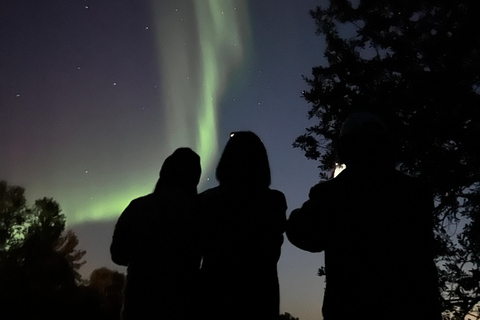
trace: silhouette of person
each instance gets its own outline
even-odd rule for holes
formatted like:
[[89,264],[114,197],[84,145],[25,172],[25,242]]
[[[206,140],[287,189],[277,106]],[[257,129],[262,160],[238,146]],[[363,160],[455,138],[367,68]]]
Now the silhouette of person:
[[160,176],[153,193],[133,200],[120,216],[116,225],[110,250],[113,262],[120,265],[128,266],[122,316],[124,320],[141,319],[190,319],[194,310],[194,295],[201,259],[199,243],[197,192],[197,186],[201,174],[200,157],[189,148],[179,148],[164,161],[160,172]]
[[203,247],[202,251],[203,257],[201,272],[203,282],[202,291],[204,314],[212,319],[243,319],[247,317],[251,319],[279,319],[279,286],[277,272],[277,263],[280,257],[286,218],[287,205],[283,193],[269,188],[271,181],[269,162],[266,150],[258,136],[251,132],[235,132],[227,143],[216,169],[216,175],[219,185],[200,194],[200,199],[202,211]]
[[416,179],[402,174],[395,169],[394,154],[394,136],[384,120],[377,115],[369,112],[358,112],[349,116],[342,126],[337,151],[346,168],[336,178],[317,184],[310,191],[309,200],[289,215],[286,234],[290,242],[301,249],[312,252],[325,252],[325,265],[326,287],[322,311],[325,320],[348,319],[360,314],[369,319],[423,319],[441,319],[436,268],[434,262],[433,209],[433,197],[426,186]]

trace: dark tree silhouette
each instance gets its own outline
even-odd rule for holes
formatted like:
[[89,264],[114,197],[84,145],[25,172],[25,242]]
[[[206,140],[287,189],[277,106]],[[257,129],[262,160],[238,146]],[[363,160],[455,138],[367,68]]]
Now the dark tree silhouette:
[[304,77],[310,89],[303,92],[303,98],[312,106],[307,115],[316,122],[295,140],[294,146],[303,149],[307,158],[320,161],[321,178],[327,178],[337,159],[332,145],[339,133],[339,127],[351,112],[368,109],[379,113],[392,120],[398,135],[398,168],[408,174],[421,177],[430,182],[435,192],[436,233],[439,246],[437,263],[440,271],[440,284],[445,300],[445,309],[462,318],[480,299],[480,138],[480,6],[476,0],[447,1],[365,1],[331,0],[326,8],[319,7],[310,12],[317,25],[317,33],[325,38],[327,47],[324,53],[328,63],[313,68],[311,77]]
[[18,186],[8,186],[5,181],[0,181],[0,212],[1,216],[0,225],[0,259],[4,260],[8,252],[18,247],[24,242],[24,224],[29,213],[24,195],[24,189]]
[[[61,212],[59,205],[53,199],[45,198],[36,201],[32,207],[27,206],[23,188],[16,186],[8,186],[6,182],[0,182],[0,307],[3,315],[15,316],[16,318],[61,319],[76,309],[76,304],[79,297],[78,286],[81,280],[78,270],[82,264],[81,260],[86,251],[76,249],[79,240],[71,230],[62,236],[65,226],[65,217]],[[76,314],[81,317],[81,313]]]
[[88,288],[96,294],[101,306],[101,319],[106,320],[116,320],[120,319],[123,297],[123,292],[125,284],[125,275],[116,271],[111,270],[105,267],[104,267],[93,270],[91,274]]

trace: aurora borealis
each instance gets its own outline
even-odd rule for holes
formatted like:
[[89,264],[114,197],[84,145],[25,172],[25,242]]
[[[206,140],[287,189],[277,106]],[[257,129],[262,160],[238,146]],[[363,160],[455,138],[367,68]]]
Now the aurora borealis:
[[[316,163],[306,160],[300,150],[292,149],[292,142],[309,125],[307,117],[308,104],[299,97],[306,86],[301,76],[310,74],[311,68],[323,61],[323,42],[315,34],[315,26],[307,11],[323,1],[270,0],[266,1],[214,0],[197,1],[187,0],[150,1],[110,0],[4,0],[0,6],[0,148],[0,179],[25,187],[29,204],[41,197],[53,197],[60,205],[67,218],[67,225],[77,233],[81,248],[87,250],[86,264],[81,271],[86,277],[95,268],[102,266],[120,270],[109,260],[108,249],[115,220],[132,199],[151,192],[157,179],[161,163],[176,147],[189,146],[202,156],[203,172],[199,192],[217,184],[212,170],[231,131],[252,130],[261,137],[269,153],[272,173],[272,188],[281,190],[286,196],[289,208],[287,214],[306,200],[309,188],[318,181]],[[303,320],[319,319],[324,279],[315,276],[323,256],[307,254],[293,247],[285,240],[279,265],[281,292],[281,309]]]
[[208,172],[211,168],[218,149],[218,112],[222,95],[229,83],[229,78],[232,72],[243,63],[246,40],[249,33],[247,2],[234,0],[222,1],[209,0],[201,2],[176,2],[166,3],[152,2],[155,14],[155,30],[161,68],[164,113],[167,119],[167,133],[171,140],[170,145],[173,149],[180,144],[191,147],[201,155],[203,169]]

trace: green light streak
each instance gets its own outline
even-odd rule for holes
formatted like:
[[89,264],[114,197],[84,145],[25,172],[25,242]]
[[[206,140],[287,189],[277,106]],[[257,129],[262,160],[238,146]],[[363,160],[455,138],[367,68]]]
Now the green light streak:
[[[60,204],[63,213],[68,214],[67,225],[71,227],[82,223],[99,222],[111,219],[117,219],[130,202],[131,200],[149,193],[152,191],[155,185],[155,175],[148,183],[142,183],[130,184],[126,181],[122,184],[122,188],[113,188],[110,192],[102,194],[98,194],[94,197],[90,198],[78,197],[63,197],[55,198]],[[82,211],[77,210],[73,211],[68,208],[82,208]]]
[[[249,33],[247,1],[243,0],[155,1],[151,1],[155,22],[155,36],[160,68],[161,107],[163,114],[158,126],[163,128],[167,136],[161,136],[153,142],[152,149],[159,148],[160,154],[165,158],[178,147],[190,147],[201,156],[203,176],[212,172],[218,152],[218,117],[222,95],[231,83],[231,75],[243,63]],[[160,162],[157,168],[144,168],[140,177],[137,171],[120,178],[106,177],[103,181],[110,181],[108,186],[98,180],[96,184],[103,190],[90,200],[87,195],[72,198],[61,191],[57,199],[68,216],[68,224],[71,226],[87,222],[97,222],[117,218],[129,203],[133,199],[151,192],[156,182],[156,174],[160,168]],[[81,212],[71,212],[72,208],[82,208]],[[201,183],[207,179],[202,178]]]
[[219,105],[232,73],[242,62],[244,51],[244,38],[249,32],[246,1],[230,0],[204,0],[182,3],[183,7],[175,7],[175,2],[168,4],[153,1],[156,17],[156,32],[162,76],[162,93],[164,114],[167,127],[169,150],[182,146],[192,147],[201,157],[203,173],[208,173],[213,167],[218,150],[218,119]]
[[221,96],[228,81],[228,77],[232,69],[240,64],[243,56],[243,47],[240,22],[238,23],[239,17],[235,1],[226,1],[211,0],[195,2],[199,30],[201,65],[201,81],[204,85],[201,93],[198,114],[198,134],[197,149],[203,160],[201,165],[208,170],[212,166],[218,147],[218,130],[217,117]]

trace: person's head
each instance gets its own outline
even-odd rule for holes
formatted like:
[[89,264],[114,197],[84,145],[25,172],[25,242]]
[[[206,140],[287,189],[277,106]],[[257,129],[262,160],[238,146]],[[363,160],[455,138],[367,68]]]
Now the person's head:
[[339,139],[337,145],[337,153],[341,161],[348,166],[365,165],[374,163],[384,165],[392,165],[394,145],[392,137],[392,133],[386,122],[377,114],[370,112],[356,112],[349,115],[341,127]]
[[201,172],[200,157],[193,151],[189,148],[178,148],[165,160],[160,171],[158,182],[155,189],[155,192],[165,189],[180,189],[188,192],[197,193],[197,186],[200,178]]
[[270,170],[267,152],[262,142],[258,136],[252,132],[249,131],[233,132],[230,138],[226,145],[216,169],[216,177],[220,185],[231,186],[249,187],[254,188],[268,188],[271,182]]

